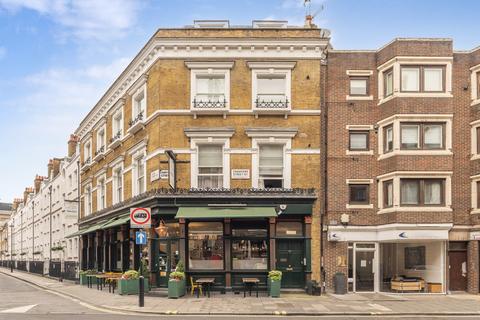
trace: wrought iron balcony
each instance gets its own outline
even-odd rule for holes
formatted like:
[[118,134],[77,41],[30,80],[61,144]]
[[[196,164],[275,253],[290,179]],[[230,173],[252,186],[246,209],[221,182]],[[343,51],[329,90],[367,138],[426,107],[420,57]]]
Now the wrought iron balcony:
[[259,109],[270,109],[279,110],[288,109],[289,107],[289,102],[287,98],[283,99],[266,99],[259,96],[258,96],[255,102],[256,108]]
[[119,130],[116,134],[109,139],[109,142],[112,143],[117,140],[121,138],[121,130]]
[[218,99],[207,99],[209,100],[203,99],[197,100],[196,97],[193,101],[193,108],[201,110],[212,109],[216,110],[221,109],[225,109],[227,105],[227,102],[224,96],[222,100]]
[[102,146],[95,151],[95,156],[99,155],[104,153],[105,149],[105,146]]
[[82,169],[88,168],[90,166],[91,162],[91,158],[89,157],[85,159],[82,164]]
[[143,120],[143,111],[141,112],[133,119],[129,121],[129,126],[131,127],[135,126],[135,125]]

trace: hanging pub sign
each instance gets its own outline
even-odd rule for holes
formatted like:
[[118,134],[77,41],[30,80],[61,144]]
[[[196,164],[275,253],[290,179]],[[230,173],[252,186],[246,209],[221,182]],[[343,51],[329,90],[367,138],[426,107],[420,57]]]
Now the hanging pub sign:
[[175,190],[176,188],[176,157],[175,153],[171,150],[166,150],[165,152],[168,158],[169,174],[168,178],[170,187]]
[[151,208],[130,208],[130,227],[133,228],[150,228],[151,226]]

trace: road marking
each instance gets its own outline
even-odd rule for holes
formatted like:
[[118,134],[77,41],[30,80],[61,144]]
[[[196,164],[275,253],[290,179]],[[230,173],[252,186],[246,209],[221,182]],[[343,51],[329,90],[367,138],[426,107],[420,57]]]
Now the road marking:
[[28,312],[28,311],[38,305],[36,304],[32,304],[34,305],[29,305],[18,307],[13,308],[5,310],[0,311],[0,313],[24,313]]
[[371,306],[371,307],[381,311],[392,311],[392,310],[384,306],[378,304],[372,303],[370,303],[369,306]]

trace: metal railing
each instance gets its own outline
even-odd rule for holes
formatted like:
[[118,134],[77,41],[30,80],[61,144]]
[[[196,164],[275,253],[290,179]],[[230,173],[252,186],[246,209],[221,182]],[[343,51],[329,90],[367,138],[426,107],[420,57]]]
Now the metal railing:
[[283,95],[258,95],[256,100],[255,102],[256,108],[261,109],[288,109],[289,105],[289,103],[288,98]]
[[96,150],[95,155],[96,156],[100,154],[103,154],[105,150],[105,146],[102,146]]
[[129,121],[129,126],[131,127],[138,123],[139,122],[143,120],[143,111],[141,112],[133,119]]
[[193,101],[193,108],[196,109],[225,109],[227,105],[227,102],[225,98],[221,99],[203,99],[197,100],[196,97]]
[[109,139],[110,144],[111,143],[121,138],[121,130],[119,130],[116,134]]

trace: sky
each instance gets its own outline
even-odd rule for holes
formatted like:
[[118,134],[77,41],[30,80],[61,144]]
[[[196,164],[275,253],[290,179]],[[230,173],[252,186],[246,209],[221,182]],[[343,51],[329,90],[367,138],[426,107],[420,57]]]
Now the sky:
[[[234,25],[250,25],[254,19],[276,19],[287,20],[294,25],[303,25],[305,11],[302,0],[0,0],[0,202],[11,202],[13,198],[22,196],[24,188],[32,185],[35,174],[46,175],[48,159],[66,156],[68,139],[91,108],[156,30],[162,27],[180,27],[190,24],[196,19],[228,19]],[[397,37],[453,37],[455,50],[470,50],[480,45],[480,29],[478,25],[479,0],[312,0],[312,12],[319,10],[314,22],[320,27],[330,29],[332,33],[331,43],[335,49],[377,49]]]

